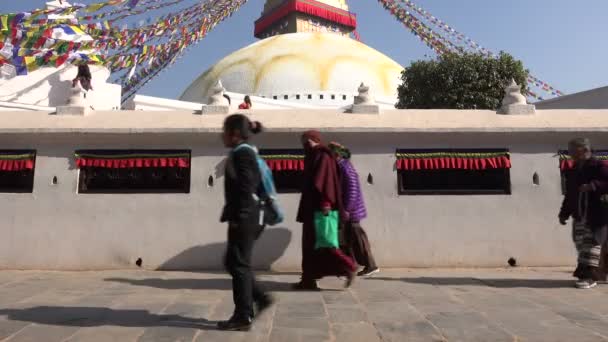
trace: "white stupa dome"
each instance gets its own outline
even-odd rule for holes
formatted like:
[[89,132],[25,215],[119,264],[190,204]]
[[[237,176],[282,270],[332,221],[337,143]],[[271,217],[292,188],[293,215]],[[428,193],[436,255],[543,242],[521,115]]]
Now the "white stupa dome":
[[334,33],[303,33],[282,34],[259,41],[235,52],[224,58],[197,78],[184,92],[180,99],[186,101],[206,103],[211,89],[220,79],[228,92],[269,97],[311,93],[344,94],[356,94],[357,86],[363,82],[369,86],[374,95],[384,97],[396,97],[397,89],[403,67],[388,57],[376,50],[355,40]]

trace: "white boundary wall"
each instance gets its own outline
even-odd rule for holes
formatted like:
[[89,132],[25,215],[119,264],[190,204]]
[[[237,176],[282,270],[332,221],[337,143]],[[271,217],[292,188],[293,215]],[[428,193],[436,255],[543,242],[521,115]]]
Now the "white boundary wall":
[[[0,122],[0,149],[37,149],[34,192],[30,194],[0,194],[0,268],[21,269],[67,269],[84,270],[134,267],[134,261],[141,256],[145,269],[221,269],[227,228],[217,221],[223,201],[222,163],[226,150],[221,146],[218,132],[222,119],[182,113],[142,113],[141,117],[130,119],[136,112],[115,113],[126,119],[119,123],[111,113],[96,113],[88,117],[62,118],[34,112],[16,112]],[[410,115],[409,123],[386,128],[345,125],[341,128],[321,127],[327,140],[338,140],[351,148],[355,165],[360,174],[370,217],[363,222],[379,264],[383,267],[472,266],[505,266],[509,257],[515,257],[520,265],[539,266],[572,265],[575,260],[570,228],[558,225],[557,214],[561,200],[560,175],[556,153],[574,136],[587,135],[597,148],[608,148],[607,121],[604,111],[591,114],[544,113],[525,118],[498,118],[520,126],[536,126],[532,128],[446,128],[449,124],[432,121],[423,128],[416,122],[433,116],[431,111],[424,113],[401,111],[400,115]],[[398,196],[394,154],[396,148],[509,148],[513,166],[511,172],[512,195],[466,196]],[[78,171],[74,165],[73,154],[75,149],[190,149],[192,153],[191,194],[77,194]],[[280,196],[287,215],[285,224],[268,230],[255,251],[255,266],[284,270],[299,270],[301,227],[295,222],[298,194]],[[299,133],[308,127],[297,123],[317,113],[263,114],[256,118],[268,123],[269,130],[253,142],[263,148],[298,148]],[[458,112],[487,120],[475,124],[482,127],[494,118],[492,113]],[[392,113],[368,118],[382,122],[391,122]],[[197,127],[179,126],[183,120],[202,123]],[[540,176],[540,186],[534,186],[532,179],[534,172]],[[319,113],[326,121],[319,124],[331,123],[333,115]],[[13,118],[25,116],[38,118],[19,122]],[[367,174],[373,174],[374,185],[366,184]],[[545,118],[555,115],[555,121],[548,125]],[[213,188],[208,186],[209,175],[215,179]],[[140,121],[140,127],[132,127],[130,120]],[[57,177],[58,184],[52,185],[53,177]],[[45,127],[33,127],[35,122]]]

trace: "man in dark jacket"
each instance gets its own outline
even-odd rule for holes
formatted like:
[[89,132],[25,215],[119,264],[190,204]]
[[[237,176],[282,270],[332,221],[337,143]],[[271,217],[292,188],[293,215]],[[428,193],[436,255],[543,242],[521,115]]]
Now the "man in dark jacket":
[[593,158],[589,139],[575,139],[569,142],[569,153],[574,163],[572,170],[565,170],[566,184],[566,191],[559,215],[559,221],[564,226],[569,218],[573,217],[573,238],[578,254],[578,265],[573,275],[579,279],[576,283],[576,288],[587,289],[595,287],[600,279],[598,270],[602,245],[606,240],[608,220],[606,216],[607,208],[604,199],[608,190],[608,167],[600,161]]

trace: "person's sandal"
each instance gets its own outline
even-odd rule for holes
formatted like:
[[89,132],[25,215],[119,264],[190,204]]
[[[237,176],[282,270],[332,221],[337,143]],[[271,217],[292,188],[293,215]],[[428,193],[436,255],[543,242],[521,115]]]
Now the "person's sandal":
[[360,277],[368,277],[380,272],[380,269],[377,267],[373,268],[365,268],[357,274]]
[[217,329],[225,331],[247,331],[251,330],[252,322],[250,318],[238,318],[234,316],[227,321],[221,321],[217,323]]
[[589,289],[593,288],[597,286],[597,282],[591,279],[582,279],[584,280],[580,280],[575,283],[576,288],[581,289]]

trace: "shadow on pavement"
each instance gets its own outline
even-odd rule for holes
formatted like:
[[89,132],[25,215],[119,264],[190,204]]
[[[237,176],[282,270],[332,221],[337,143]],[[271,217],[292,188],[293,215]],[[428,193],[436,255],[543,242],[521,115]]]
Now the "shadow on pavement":
[[500,288],[570,288],[573,287],[573,280],[557,279],[489,279],[461,277],[427,277],[405,278],[372,277],[371,280],[390,281],[400,281],[413,284],[456,286],[486,286]]
[[[167,279],[155,278],[139,279],[117,278],[106,278],[104,281],[128,284],[135,286],[140,286],[172,290],[232,290],[232,280],[227,278],[215,279]],[[280,292],[291,291],[290,283],[262,280],[258,280],[259,284],[267,290],[274,292]]]
[[120,310],[101,307],[72,307],[50,306],[39,306],[30,308],[18,309],[0,309],[0,316],[6,316],[9,320],[29,322],[38,324],[83,327],[92,327],[108,325],[126,327],[177,327],[190,328],[204,330],[215,330],[215,323],[205,319],[184,317],[179,315],[173,315],[153,314],[146,310]]

